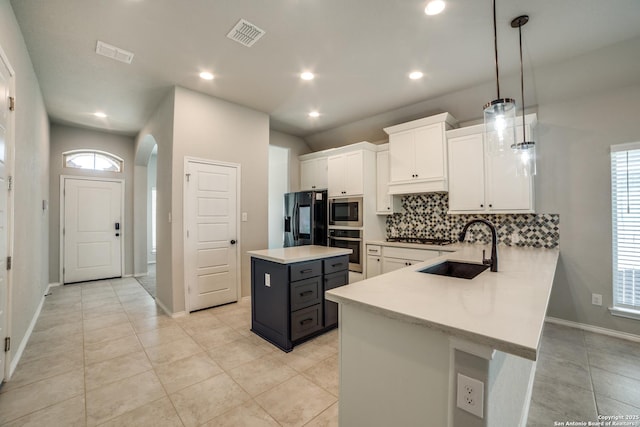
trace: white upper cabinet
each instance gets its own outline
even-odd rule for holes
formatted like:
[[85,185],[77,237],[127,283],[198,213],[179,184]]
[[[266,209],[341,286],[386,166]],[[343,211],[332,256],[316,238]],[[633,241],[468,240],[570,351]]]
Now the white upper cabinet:
[[390,176],[389,194],[407,194],[440,191],[448,191],[447,160],[447,146],[446,131],[452,128],[456,121],[449,113],[443,113],[438,115],[390,127],[384,129],[389,136]]
[[401,209],[399,197],[395,197],[389,194],[388,188],[390,177],[390,169],[389,152],[388,149],[376,152],[376,214],[381,215],[389,215],[396,212],[399,212]]
[[310,190],[319,190],[328,188],[328,180],[327,157],[323,157],[300,161],[300,165],[301,191]]
[[[515,167],[518,160],[514,151],[508,150],[501,156],[490,155],[484,144],[484,125],[479,125],[447,132],[448,140],[449,174],[449,213],[534,213],[534,177],[517,176]],[[533,129],[536,118],[535,113],[525,116],[528,136]],[[522,140],[522,124],[516,128],[517,141]]]
[[485,210],[485,204],[484,149],[482,132],[469,135],[449,138],[448,143],[449,157],[449,210],[459,212]]
[[328,193],[329,197],[343,197],[357,195],[362,195],[364,191],[364,168],[363,153],[361,150],[341,154],[328,157]]

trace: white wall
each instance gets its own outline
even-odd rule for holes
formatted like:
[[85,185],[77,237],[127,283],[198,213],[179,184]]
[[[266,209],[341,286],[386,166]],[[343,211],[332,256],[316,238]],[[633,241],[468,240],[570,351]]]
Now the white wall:
[[298,157],[303,154],[306,154],[312,151],[308,144],[302,138],[271,130],[269,132],[269,144],[271,145],[289,149],[289,158],[288,162],[289,166],[289,192],[296,192],[300,190],[300,163]]
[[[240,240],[241,260],[242,296],[250,295],[250,258],[245,251],[267,248],[268,242],[268,230],[267,217],[269,122],[268,115],[248,108],[206,95],[178,87],[175,90],[174,134],[172,173],[173,178],[172,191],[172,239],[173,291],[174,311],[184,310],[183,209],[184,157],[189,156],[241,164],[241,212],[248,212],[248,222],[241,222],[241,236]],[[161,167],[159,151],[159,172]]]
[[136,182],[135,205],[134,213],[136,226],[134,235],[135,259],[144,261],[135,265],[146,272],[146,249],[147,245],[146,220],[146,186],[147,170],[146,165],[154,145],[158,145],[157,158],[157,214],[158,220],[157,225],[156,282],[156,301],[170,312],[179,311],[174,309],[174,303],[171,260],[173,252],[171,230],[169,219],[171,213],[172,193],[172,167],[174,131],[174,106],[175,92],[172,88],[136,138],[135,153],[136,172],[134,178]]
[[14,189],[13,268],[11,274],[11,326],[9,331],[12,339],[12,355],[23,344],[29,325],[33,318],[42,299],[48,283],[48,211],[42,210],[42,200],[49,200],[49,125],[39,85],[23,38],[8,0],[0,0],[0,46],[6,55],[16,74],[15,83],[16,110],[13,114],[14,121],[15,161],[14,173],[15,183]]
[[289,191],[290,168],[289,167],[289,149],[272,145],[269,145],[269,187],[268,191],[269,203],[269,213],[268,217],[269,231],[268,235],[269,241],[269,248],[279,248],[283,247],[284,235],[284,194]]
[[[130,137],[112,134],[99,131],[73,127],[59,124],[51,124],[50,172],[49,189],[50,196],[49,223],[49,277],[51,282],[59,282],[60,252],[60,175],[100,177],[114,179],[124,179],[124,201],[124,256],[125,262],[123,271],[125,275],[133,274],[133,236],[134,232],[133,215],[134,139]],[[95,171],[63,167],[62,153],[78,149],[92,149],[108,152],[124,159],[123,173]]]

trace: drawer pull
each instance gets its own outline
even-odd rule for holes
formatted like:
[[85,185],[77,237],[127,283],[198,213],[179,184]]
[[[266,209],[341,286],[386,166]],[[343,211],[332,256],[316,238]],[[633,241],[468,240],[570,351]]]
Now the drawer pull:
[[340,266],[344,264],[342,263],[335,263],[337,264],[332,264],[332,268],[333,266],[334,268]]
[[304,297],[308,295],[310,295],[314,293],[314,291],[310,290],[306,291],[305,291],[299,294],[300,297]]
[[313,318],[309,318],[305,319],[299,322],[301,326],[305,325],[309,323],[313,322]]
[[312,272],[314,270],[310,269],[304,269],[306,270],[302,270],[301,273],[302,274],[307,274]]

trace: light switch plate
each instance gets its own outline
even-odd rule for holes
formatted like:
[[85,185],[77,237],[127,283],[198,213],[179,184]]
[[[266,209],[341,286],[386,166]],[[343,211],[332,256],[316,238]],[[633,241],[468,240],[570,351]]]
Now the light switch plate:
[[597,306],[601,306],[602,304],[602,295],[593,293],[592,296],[592,304]]

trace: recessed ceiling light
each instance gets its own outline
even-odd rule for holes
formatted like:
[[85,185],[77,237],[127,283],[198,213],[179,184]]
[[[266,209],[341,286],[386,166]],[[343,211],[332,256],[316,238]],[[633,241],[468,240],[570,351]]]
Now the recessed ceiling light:
[[414,71],[409,74],[409,78],[413,80],[421,79],[423,77],[423,73],[419,71]]
[[317,111],[312,111],[308,113],[309,117],[315,118],[319,117],[320,113]]
[[425,13],[428,15],[436,15],[442,12],[445,8],[445,2],[441,0],[431,0],[427,5],[425,9]]
[[99,111],[94,113],[94,116],[101,118],[106,118],[107,116],[108,115],[103,112],[102,112]]
[[213,74],[209,72],[204,71],[199,74],[200,78],[204,79],[205,80],[212,80],[214,79],[214,75]]
[[304,72],[300,74],[300,78],[304,80],[313,80],[315,76],[314,75],[313,73],[309,72]]

